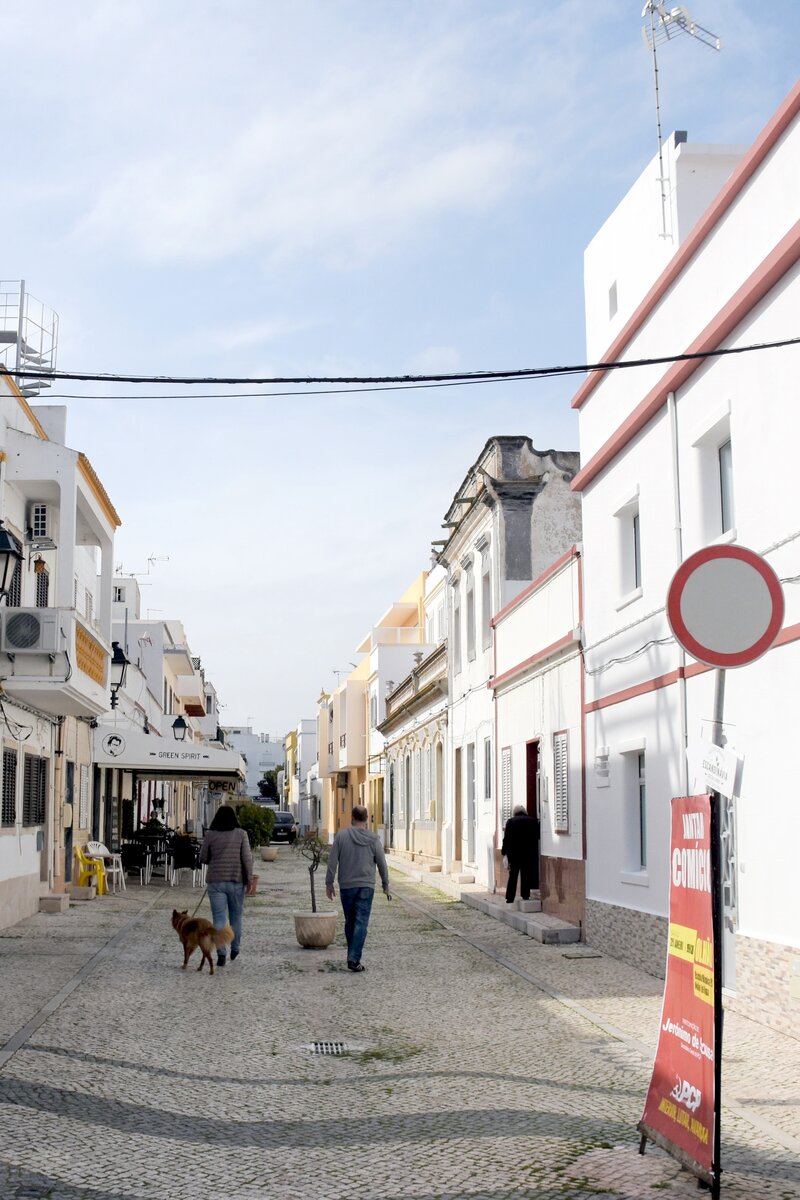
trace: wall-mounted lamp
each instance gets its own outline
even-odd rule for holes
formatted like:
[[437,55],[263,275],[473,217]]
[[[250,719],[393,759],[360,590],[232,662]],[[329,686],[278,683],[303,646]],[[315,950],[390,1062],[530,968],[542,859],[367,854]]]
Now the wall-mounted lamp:
[[41,574],[47,572],[47,565],[44,559],[39,555],[34,560],[33,564],[34,572],[37,574]]
[[114,641],[112,645],[112,655],[110,667],[111,709],[117,708],[119,690],[124,686],[127,668],[129,662],[118,642]]
[[11,533],[4,528],[2,520],[0,520],[0,598],[8,594],[18,564],[22,559],[22,555],[16,540]]
[[181,742],[185,741],[188,727],[187,723],[182,715],[179,715],[173,723],[172,728],[175,740]]

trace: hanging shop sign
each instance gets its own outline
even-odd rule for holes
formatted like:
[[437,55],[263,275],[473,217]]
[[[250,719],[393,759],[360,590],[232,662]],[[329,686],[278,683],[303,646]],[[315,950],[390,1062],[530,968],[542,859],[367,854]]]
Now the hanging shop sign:
[[660,1030],[652,1077],[639,1130],[641,1134],[662,1147],[707,1184],[714,1184],[715,1072],[715,1026],[714,939],[712,913],[711,804],[709,795],[673,798],[670,870],[669,948]]

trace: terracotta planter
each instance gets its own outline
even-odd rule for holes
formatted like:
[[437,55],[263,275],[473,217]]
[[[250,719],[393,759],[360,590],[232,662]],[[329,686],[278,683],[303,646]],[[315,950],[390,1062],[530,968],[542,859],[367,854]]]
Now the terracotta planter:
[[298,942],[303,948],[327,948],[334,939],[338,914],[334,912],[294,912],[295,931]]
[[270,846],[260,846],[260,855],[263,862],[274,862],[277,858],[277,849]]

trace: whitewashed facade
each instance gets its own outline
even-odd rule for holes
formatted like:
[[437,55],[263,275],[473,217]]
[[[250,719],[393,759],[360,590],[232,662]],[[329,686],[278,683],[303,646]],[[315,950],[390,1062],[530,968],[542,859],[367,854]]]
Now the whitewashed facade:
[[[493,682],[498,806],[495,842],[500,847],[505,824],[516,805],[523,805],[540,826],[538,877],[543,911],[578,924],[584,920],[584,866],[583,759],[580,552],[575,546],[493,618],[495,670]],[[499,861],[496,865],[496,886],[504,886],[508,875]]]
[[442,836],[443,870],[465,879],[472,878],[493,890],[497,857],[497,803],[494,775],[493,699],[489,684],[494,673],[492,617],[580,538],[580,504],[569,486],[579,465],[577,452],[536,451],[529,438],[522,436],[491,437],[459,487],[443,521],[447,536],[437,560],[447,569],[448,615],[448,783]]
[[[786,623],[775,647],[755,665],[727,672],[724,720],[728,745],[745,757],[740,793],[729,807],[725,829],[725,971],[730,1002],[763,1009],[768,1021],[796,1028],[800,1012],[800,934],[795,879],[800,820],[786,755],[796,733],[796,685],[800,664],[800,501],[790,462],[800,431],[796,384],[798,351],[794,347],[600,373],[588,378],[574,398],[579,411],[582,468],[573,485],[583,498],[587,832],[587,940],[662,973],[666,954],[670,797],[706,788],[687,765],[686,749],[711,736],[714,673],[683,654],[670,634],[664,610],[668,585],[679,563],[708,543],[735,542],[763,554],[784,582]],[[671,257],[660,274],[642,275],[643,244],[657,238],[659,196],[652,162],[632,192],[587,253],[587,323],[596,349],[600,339],[600,317],[614,279],[635,278],[639,299],[629,304],[621,329],[609,316],[604,359],[647,359],[670,353],[713,351],[796,337],[800,295],[800,84],[749,150],[711,153],[681,143],[678,155],[695,168],[688,186],[696,192],[707,162],[726,159],[736,166],[695,226],[671,244]],[[686,180],[677,172],[678,194]]]

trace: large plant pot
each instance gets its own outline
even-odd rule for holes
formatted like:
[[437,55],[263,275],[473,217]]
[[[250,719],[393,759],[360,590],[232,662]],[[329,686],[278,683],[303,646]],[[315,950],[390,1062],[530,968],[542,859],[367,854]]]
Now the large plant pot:
[[294,919],[296,936],[299,944],[305,948],[327,948],[334,939],[338,914],[334,912],[294,912]]
[[260,855],[263,862],[275,862],[278,856],[277,849],[270,846],[260,846]]

